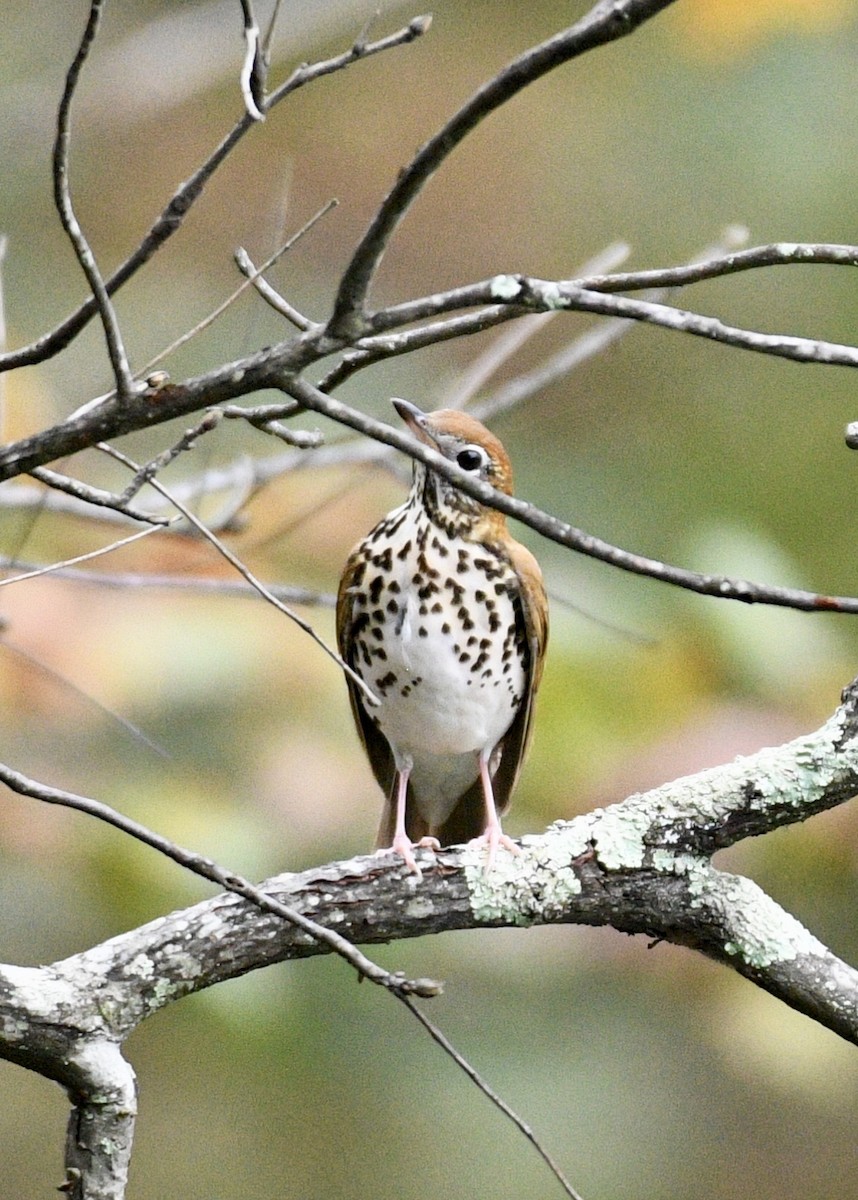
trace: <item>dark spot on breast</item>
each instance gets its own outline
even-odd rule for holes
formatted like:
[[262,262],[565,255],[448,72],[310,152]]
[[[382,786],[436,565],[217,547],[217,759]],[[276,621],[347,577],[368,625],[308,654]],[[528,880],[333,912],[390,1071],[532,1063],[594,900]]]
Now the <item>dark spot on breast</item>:
[[358,641],[369,623],[370,618],[368,613],[363,612],[353,620],[351,628],[351,636],[354,641]]
[[474,628],[474,623],[466,607],[463,605],[458,610],[457,615],[461,621],[463,630],[466,632]]
[[396,556],[399,560],[404,561],[410,552],[412,547],[412,541],[409,539],[405,541],[397,552]]
[[384,551],[372,557],[372,562],[383,571],[389,571],[392,569],[393,561],[392,548],[388,545]]

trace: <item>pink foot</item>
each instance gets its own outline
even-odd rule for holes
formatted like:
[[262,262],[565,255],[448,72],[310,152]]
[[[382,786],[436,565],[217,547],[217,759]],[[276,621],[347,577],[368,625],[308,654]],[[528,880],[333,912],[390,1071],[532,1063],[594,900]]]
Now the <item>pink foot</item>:
[[483,834],[471,840],[468,845],[476,850],[485,846],[489,850],[484,868],[484,873],[488,874],[493,866],[496,851],[499,846],[516,856],[521,855],[521,849],[510,837],[504,834],[499,824],[488,825]]
[[[412,852],[413,849],[424,848],[436,851],[440,849],[440,843],[436,838],[427,836],[422,838],[417,842],[413,842],[406,836],[396,836],[393,840],[390,850],[397,854],[403,859],[409,870],[422,879],[422,872],[416,861]],[[381,853],[387,853],[384,849]]]

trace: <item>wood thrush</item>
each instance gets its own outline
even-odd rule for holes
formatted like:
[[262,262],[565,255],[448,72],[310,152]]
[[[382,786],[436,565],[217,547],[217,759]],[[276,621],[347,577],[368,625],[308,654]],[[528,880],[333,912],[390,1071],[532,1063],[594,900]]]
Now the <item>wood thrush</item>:
[[[381,701],[376,707],[347,679],[353,716],[376,779],[387,797],[377,836],[377,849],[391,847],[419,875],[413,851],[418,845],[435,848],[474,839],[487,845],[487,871],[499,844],[517,854],[517,847],[502,831],[499,817],[507,808],[527,749],[535,695],[540,681],[548,633],[548,607],[540,569],[530,552],[510,536],[504,515],[474,500],[429,468],[415,461],[412,487],[406,502],[386,515],[349,555],[340,583],[337,606],[337,637],[341,655]],[[512,468],[501,442],[473,417],[451,409],[426,414],[405,399],[392,401],[413,435],[464,469],[507,494],[512,494]]]

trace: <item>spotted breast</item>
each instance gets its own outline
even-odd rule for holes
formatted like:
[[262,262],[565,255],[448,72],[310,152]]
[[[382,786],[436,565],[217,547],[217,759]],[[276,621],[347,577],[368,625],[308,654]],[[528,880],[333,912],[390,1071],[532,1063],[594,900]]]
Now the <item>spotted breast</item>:
[[[343,573],[338,597],[337,623],[340,652],[380,701],[372,706],[352,682],[349,686],[353,714],[376,778],[388,797],[378,833],[378,847],[391,847],[419,874],[413,851],[419,845],[437,847],[476,838],[487,846],[487,869],[500,845],[515,852],[515,844],[501,832],[500,815],[507,807],[527,747],[534,698],[539,683],[547,639],[547,605],[540,569],[530,552],[510,536],[503,515],[474,500],[416,461],[412,488],[405,503],[387,515],[351,553]],[[393,401],[412,433],[467,471],[511,495],[512,477],[508,458],[499,440],[469,415],[448,409],[428,415],[405,400]]]

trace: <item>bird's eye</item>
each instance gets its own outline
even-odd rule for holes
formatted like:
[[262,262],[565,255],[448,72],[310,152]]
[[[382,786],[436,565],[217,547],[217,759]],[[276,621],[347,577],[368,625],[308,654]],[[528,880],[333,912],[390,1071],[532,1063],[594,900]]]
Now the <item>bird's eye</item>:
[[457,464],[464,470],[470,472],[477,472],[487,465],[489,459],[485,450],[478,446],[472,445],[468,445],[457,452],[456,459]]

